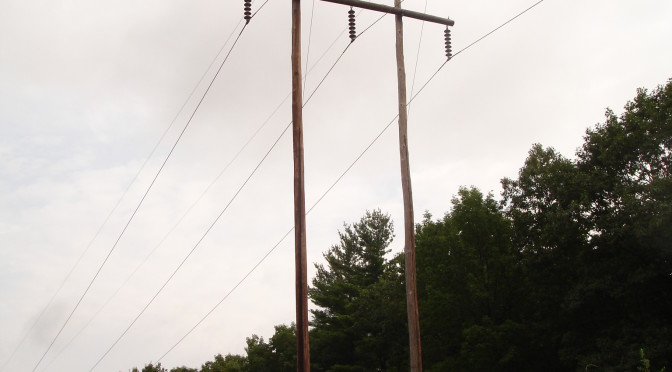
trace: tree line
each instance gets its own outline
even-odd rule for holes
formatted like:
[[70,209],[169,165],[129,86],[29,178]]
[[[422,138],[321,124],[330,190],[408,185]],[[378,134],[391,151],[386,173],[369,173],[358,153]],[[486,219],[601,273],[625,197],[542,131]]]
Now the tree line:
[[[534,144],[516,178],[503,178],[500,200],[475,188],[459,188],[446,215],[436,218],[427,213],[416,228],[416,254],[423,364],[427,371],[659,371],[672,364],[672,79],[650,92],[641,88],[619,117],[608,108],[605,121],[587,130],[574,159],[565,158],[552,148]],[[389,246],[395,236],[390,216],[378,210],[368,211],[359,221],[344,225],[337,242],[324,255],[325,263],[316,265],[317,273],[308,292],[313,305],[310,334],[311,368],[316,371],[407,371],[409,366],[403,254],[390,255]],[[218,355],[198,368],[175,367],[169,372],[274,371],[296,371],[295,328],[293,324],[275,326],[275,333],[267,341],[256,335],[246,338],[246,355]],[[149,364],[142,372],[163,371],[167,369]]]

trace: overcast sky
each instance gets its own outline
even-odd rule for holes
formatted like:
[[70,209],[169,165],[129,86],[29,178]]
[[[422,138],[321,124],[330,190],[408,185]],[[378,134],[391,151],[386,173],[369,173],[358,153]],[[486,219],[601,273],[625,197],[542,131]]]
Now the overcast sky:
[[[177,119],[77,267],[4,370],[31,371],[60,328],[116,240],[188,120],[224,54],[207,70],[233,30],[239,31],[244,1],[198,1],[0,0],[0,363],[5,363],[80,257],[177,114]],[[515,177],[533,143],[542,143],[572,158],[587,128],[602,121],[607,106],[619,113],[638,87],[654,88],[672,76],[672,3],[668,0],[549,0],[450,61],[412,104],[409,124],[410,154],[416,222],[426,210],[438,218],[450,209],[450,200],[462,184],[499,195],[501,177]],[[206,231],[291,119],[291,108],[287,100],[185,218],[181,218],[290,92],[290,1],[270,0],[245,31],[143,204],[88,293],[38,370],[61,371],[89,370],[131,322]],[[162,293],[95,370],[120,372],[158,359],[210,310],[293,226],[291,132],[286,134]],[[388,16],[355,41],[304,110],[307,207],[311,206],[397,113],[393,18]],[[243,353],[247,335],[271,336],[274,325],[294,321],[293,238],[291,234],[227,300],[193,333],[162,360],[164,366],[199,366],[218,353]],[[320,262],[323,252],[336,243],[342,223],[356,221],[369,209],[380,208],[394,218],[397,237],[391,249],[402,251],[403,221],[397,129],[394,124],[307,217],[308,262]],[[535,2],[531,0],[428,1],[427,12],[454,19],[453,48],[456,52]],[[350,41],[342,31],[347,25],[347,7],[315,1],[309,66],[325,55],[307,77],[307,97]],[[442,25],[425,24],[414,91],[444,62]],[[422,22],[406,19],[405,42],[409,93],[412,86]],[[303,0],[303,56],[305,64],[312,1]],[[356,19],[359,32],[380,15],[365,10]],[[151,251],[155,252],[114,298],[110,298]],[[405,8],[423,11],[424,0],[406,0]],[[188,102],[187,97],[205,72],[206,76]]]

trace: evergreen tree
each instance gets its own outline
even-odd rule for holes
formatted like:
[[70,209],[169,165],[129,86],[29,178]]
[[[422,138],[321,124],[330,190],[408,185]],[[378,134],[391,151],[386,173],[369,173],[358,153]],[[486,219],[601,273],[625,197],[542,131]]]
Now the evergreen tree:
[[362,327],[355,327],[356,322],[355,313],[363,291],[372,286],[384,275],[386,268],[385,254],[389,252],[388,247],[393,238],[393,226],[389,216],[377,210],[365,214],[358,223],[345,225],[343,232],[339,232],[340,242],[329,249],[324,255],[326,266],[320,264],[316,265],[317,273],[308,292],[312,302],[319,307],[311,311],[313,318],[312,324],[314,328],[311,334],[311,358],[316,370],[351,370],[357,366],[364,368],[357,353],[357,345],[366,335],[361,333]]

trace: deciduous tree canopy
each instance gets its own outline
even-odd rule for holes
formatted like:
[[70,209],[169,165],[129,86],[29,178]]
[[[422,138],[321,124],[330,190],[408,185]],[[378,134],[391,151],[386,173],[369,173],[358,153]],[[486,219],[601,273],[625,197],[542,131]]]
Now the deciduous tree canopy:
[[[658,370],[672,365],[672,80],[651,92],[641,89],[620,116],[607,109],[605,122],[588,130],[574,160],[566,158],[553,149],[537,144],[532,147],[516,179],[503,179],[501,201],[474,188],[460,188],[447,214],[436,220],[427,212],[416,230],[418,294],[422,337],[423,363],[428,371],[539,371]],[[407,371],[408,355],[403,255],[389,256],[389,245],[394,236],[390,216],[377,210],[366,213],[358,222],[344,226],[338,243],[325,252],[325,265],[319,264],[308,294],[315,305],[310,332],[312,368],[316,371]],[[246,356],[219,355],[202,366],[201,371],[292,371],[296,369],[295,326],[278,325],[268,342],[256,335],[247,338]],[[167,371],[159,365],[149,365],[141,371]],[[197,371],[182,366],[170,372]]]

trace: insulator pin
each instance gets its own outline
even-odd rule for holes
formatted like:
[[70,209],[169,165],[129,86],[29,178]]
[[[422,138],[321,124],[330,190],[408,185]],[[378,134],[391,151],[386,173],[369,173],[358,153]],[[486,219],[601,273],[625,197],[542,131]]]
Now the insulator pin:
[[445,45],[446,57],[450,60],[452,57],[452,47],[451,32],[448,26],[447,25],[445,32],[444,31],[445,39]]
[[250,22],[251,18],[251,0],[244,0],[244,18],[247,24]]
[[352,7],[351,7],[349,11],[348,10],[349,30],[349,37],[353,43],[357,36],[356,33],[356,29],[355,12]]

